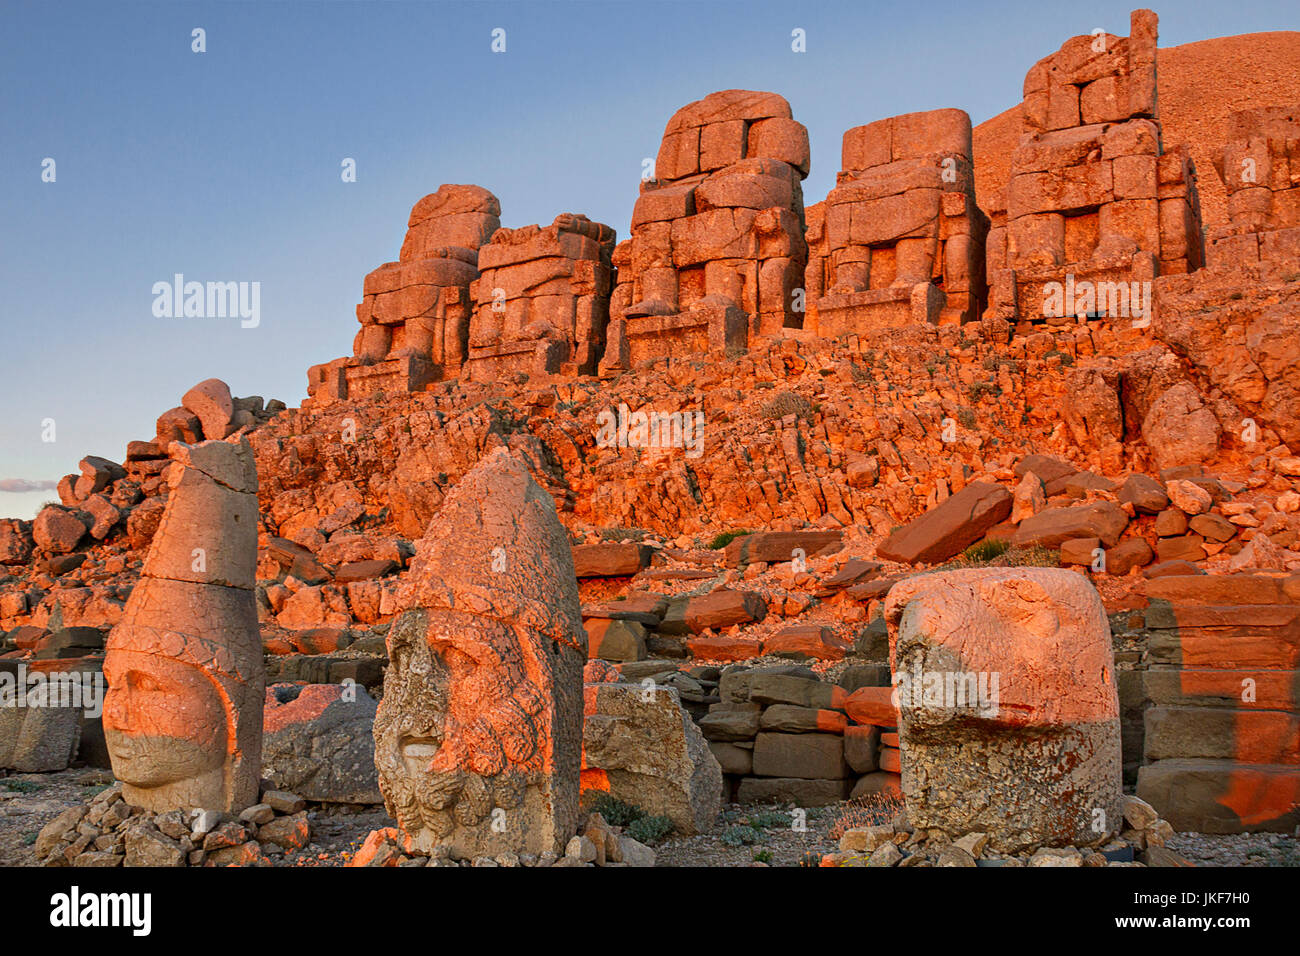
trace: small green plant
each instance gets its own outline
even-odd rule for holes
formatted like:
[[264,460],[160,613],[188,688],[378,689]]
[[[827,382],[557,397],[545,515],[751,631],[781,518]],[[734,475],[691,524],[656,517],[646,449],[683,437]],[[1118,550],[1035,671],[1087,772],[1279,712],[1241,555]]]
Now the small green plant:
[[24,846],[32,846],[36,841],[39,835],[38,831],[32,831],[23,835],[22,840]]
[[962,556],[965,560],[974,563],[985,563],[993,560],[1005,554],[1010,549],[1010,542],[1000,539],[986,539],[970,546],[963,551]]
[[29,794],[38,792],[46,788],[45,784],[24,780],[5,780],[1,782],[7,791],[16,793]]
[[751,826],[741,824],[728,827],[721,836],[721,840],[725,845],[735,847],[746,845],[751,845],[761,842],[763,838],[762,831]]
[[627,835],[641,843],[651,846],[656,845],[670,834],[674,830],[674,825],[671,819],[665,816],[654,816],[646,815],[630,823],[625,829]]
[[625,827],[646,816],[645,811],[639,807],[616,798],[606,792],[596,792],[596,794],[584,801],[588,812],[599,813],[610,826]]
[[758,829],[788,828],[792,822],[792,816],[787,812],[772,810],[764,810],[751,813],[746,816],[745,822],[748,826]]
[[752,860],[759,863],[770,864],[774,858],[773,852],[765,848],[754,852],[752,856]]
[[736,529],[734,530],[722,532],[715,536],[708,548],[714,550],[719,550],[724,548],[734,540],[738,538],[746,536],[753,532],[745,529]]

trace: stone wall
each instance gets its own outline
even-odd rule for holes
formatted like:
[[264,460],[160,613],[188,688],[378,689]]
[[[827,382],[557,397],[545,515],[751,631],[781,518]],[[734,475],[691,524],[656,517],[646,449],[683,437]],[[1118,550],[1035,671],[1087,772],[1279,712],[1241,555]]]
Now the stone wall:
[[984,295],[984,244],[988,220],[975,204],[970,121],[964,110],[944,109],[892,117],[848,130],[843,137],[842,170],[827,200],[808,209],[809,264],[805,276],[810,327],[823,337],[907,324],[971,321],[978,318]]
[[356,311],[361,327],[353,342],[353,355],[309,368],[308,399],[322,404],[384,392],[415,392],[432,382],[458,377],[466,356],[472,305],[470,285],[478,276],[478,251],[499,228],[500,201],[481,186],[447,185],[418,201],[412,209],[398,262],[385,263],[365,277],[362,300]]
[[858,664],[843,671],[837,684],[822,680],[809,668],[797,665],[730,667],[720,675],[719,698],[698,723],[723,771],[729,799],[741,803],[793,802],[800,806],[821,806],[879,791],[898,792],[899,756],[895,713],[891,707],[863,708],[861,697],[889,699],[889,667],[884,664]]
[[494,381],[521,374],[539,378],[557,374],[592,375],[603,352],[613,274],[611,259],[615,241],[614,229],[583,216],[568,213],[557,216],[551,225],[497,230],[477,256],[481,275],[470,286],[474,309],[469,331],[469,353],[464,377],[470,381]]
[[1150,10],[1135,10],[1128,38],[1102,34],[1076,36],[1031,68],[1025,78],[1021,141],[1013,155],[1006,194],[993,201],[986,267],[990,293],[986,317],[1028,327],[1028,323],[1046,319],[1054,325],[1077,321],[1082,316],[1130,317],[1131,307],[1081,299],[1052,302],[1052,284],[1152,282],[1158,275],[1195,271],[1202,263],[1200,216],[1191,157],[1184,147],[1167,147],[1162,143],[1156,92],[1157,17]]
[[794,310],[794,291],[802,281],[807,254],[801,182],[810,168],[807,130],[793,119],[788,102],[778,94],[736,90],[714,93],[677,111],[668,122],[655,166],[655,178],[644,182],[632,216],[632,238],[617,248],[614,261],[620,272],[611,305],[611,327],[601,375],[627,370],[647,358],[744,348],[751,335],[774,336],[783,328],[801,325],[802,315]]
[[1141,687],[1144,710],[1143,767],[1138,771],[1137,792],[1177,829],[1211,833],[1259,831],[1291,832],[1300,821],[1300,589],[1294,576],[1249,575],[1160,577],[1147,583],[1146,658]]
[[1207,236],[1207,255],[1211,269],[1228,271],[1259,262],[1285,263],[1294,268],[1300,261],[1300,106],[1242,110],[1231,115],[1231,139],[1215,156],[1215,166],[1228,194],[1229,224],[1214,228]]

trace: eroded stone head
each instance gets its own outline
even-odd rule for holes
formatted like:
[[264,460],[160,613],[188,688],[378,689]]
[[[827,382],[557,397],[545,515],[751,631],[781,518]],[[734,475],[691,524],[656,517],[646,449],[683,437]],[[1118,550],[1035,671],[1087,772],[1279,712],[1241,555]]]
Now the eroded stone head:
[[388,810],[423,849],[446,844],[458,855],[559,851],[577,825],[582,721],[582,671],[586,652],[569,545],[549,497],[505,450],[499,450],[480,463],[457,485],[417,546],[417,556],[397,598],[401,609],[388,636],[390,664],[375,725],[376,766]]
[[256,802],[260,769],[263,668],[253,584],[257,543],[256,475],[249,445],[212,441],[193,446],[173,442],[168,480],[172,491],[138,583],[108,641],[104,672],[109,685],[102,720],[114,773],[123,782],[126,801],[156,811],[190,808],[237,810]]

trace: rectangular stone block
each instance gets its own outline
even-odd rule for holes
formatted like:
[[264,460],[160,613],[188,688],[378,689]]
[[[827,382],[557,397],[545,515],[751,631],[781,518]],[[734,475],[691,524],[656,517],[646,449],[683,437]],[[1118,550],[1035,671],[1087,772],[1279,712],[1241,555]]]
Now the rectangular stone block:
[[1250,831],[1291,832],[1300,822],[1300,767],[1263,764],[1248,764],[1227,760],[1193,759],[1169,759],[1141,767],[1138,774],[1137,795],[1150,804],[1177,830],[1214,834],[1230,834]]
[[754,754],[754,772],[756,776],[789,777],[804,779],[844,779],[852,774],[844,758],[843,737],[831,734],[793,734],[760,732],[755,739]]
[[853,781],[846,779],[818,779],[746,777],[740,781],[736,801],[743,804],[769,803],[792,804],[801,807],[811,807],[826,806],[837,803],[847,798]]

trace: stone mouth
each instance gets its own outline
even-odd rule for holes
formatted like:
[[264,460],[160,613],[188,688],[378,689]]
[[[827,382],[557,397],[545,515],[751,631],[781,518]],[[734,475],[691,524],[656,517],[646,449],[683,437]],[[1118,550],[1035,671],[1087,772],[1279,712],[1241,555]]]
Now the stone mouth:
[[432,762],[441,748],[441,740],[433,737],[423,736],[419,737],[411,736],[403,736],[399,742],[398,750],[404,765],[409,773],[416,774],[426,774],[430,772]]

